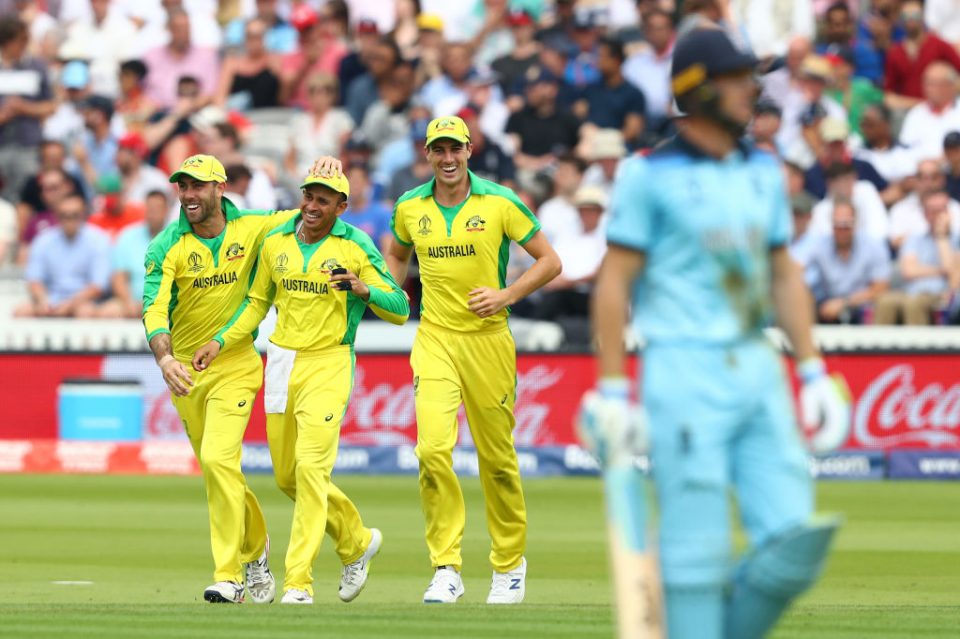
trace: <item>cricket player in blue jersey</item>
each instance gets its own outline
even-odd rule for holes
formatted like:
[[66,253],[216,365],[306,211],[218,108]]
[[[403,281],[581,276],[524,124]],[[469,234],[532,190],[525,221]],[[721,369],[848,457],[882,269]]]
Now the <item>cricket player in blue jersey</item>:
[[[788,255],[791,221],[782,169],[772,155],[744,146],[740,140],[752,116],[756,92],[753,57],[737,50],[721,30],[699,29],[677,42],[672,63],[672,85],[678,105],[688,116],[678,123],[678,136],[646,157],[625,160],[616,181],[608,230],[609,249],[598,277],[593,309],[599,347],[600,380],[582,409],[588,439],[608,451],[649,440],[659,512],[659,548],[668,634],[671,639],[748,639],[764,637],[793,600],[812,585],[821,572],[839,519],[813,517],[813,486],[779,354],[761,331],[774,317],[791,342],[802,382],[801,410],[805,421],[818,423],[810,444],[816,452],[841,446],[849,433],[850,409],[841,379],[828,376],[811,338],[812,313],[799,268]],[[629,313],[645,341],[640,396],[647,420],[632,415],[622,338]],[[740,517],[752,545],[737,565],[733,562],[729,492],[736,495]]]

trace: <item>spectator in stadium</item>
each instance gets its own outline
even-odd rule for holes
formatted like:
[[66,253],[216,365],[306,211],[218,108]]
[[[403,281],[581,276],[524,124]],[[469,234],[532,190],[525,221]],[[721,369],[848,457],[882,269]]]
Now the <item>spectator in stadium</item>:
[[932,32],[928,31],[924,23],[922,0],[907,0],[902,4],[900,16],[906,35],[903,41],[892,46],[887,53],[884,87],[885,91],[908,98],[913,98],[915,104],[926,98],[926,71],[936,61],[960,71],[960,54],[949,44]]
[[904,37],[904,30],[899,18],[901,0],[870,0],[868,10],[864,12],[858,23],[856,36],[857,42],[872,54],[869,58],[865,57],[858,60],[857,74],[870,80],[878,86],[883,86],[885,74],[887,52],[892,45],[902,41]]
[[[823,198],[827,191],[825,172],[826,168],[835,163],[847,163],[852,165],[856,172],[858,180],[865,180],[871,183],[884,198],[889,185],[870,163],[862,159],[852,158],[848,145],[850,131],[845,120],[829,118],[822,119],[818,127],[819,137],[808,137],[808,142],[817,154],[817,161],[806,171],[804,188],[816,197]],[[898,190],[890,192],[890,201],[894,201],[902,195]]]
[[514,10],[509,13],[507,20],[511,30],[515,44],[509,52],[493,61],[491,67],[497,74],[502,94],[506,96],[517,93],[527,70],[537,63],[541,49],[540,43],[536,39],[536,24],[531,14],[523,10]]
[[375,154],[374,166],[379,162],[379,154],[387,144],[394,141],[408,138],[410,129],[409,112],[412,106],[415,89],[415,72],[411,63],[403,61],[394,67],[390,74],[380,85],[380,99],[369,107],[360,126],[361,131],[374,148]]
[[190,18],[186,11],[179,9],[169,13],[167,28],[169,33],[169,41],[166,45],[152,49],[145,54],[144,61],[149,70],[146,86],[147,95],[164,109],[172,109],[176,106],[180,77],[187,76],[195,78],[199,85],[199,94],[204,103],[209,102],[216,90],[217,79],[219,75],[219,59],[216,50],[195,46],[191,41]]
[[604,218],[608,202],[608,193],[595,186],[582,186],[575,193],[573,201],[577,214],[576,231],[561,235],[557,240],[555,249],[562,265],[561,274],[545,285],[534,314],[535,319],[554,321],[566,318],[587,318],[589,314],[589,301],[592,287],[607,247]]
[[525,104],[525,91],[529,77],[534,73],[533,69],[545,69],[558,79],[558,89],[557,104],[568,110],[581,96],[581,90],[564,79],[565,72],[568,62],[573,56],[575,49],[566,41],[556,38],[550,38],[543,43],[539,63],[530,67],[527,72],[514,89],[515,93],[507,102],[512,112],[519,111]]
[[673,19],[670,13],[658,8],[644,12],[642,29],[647,44],[626,59],[623,66],[623,75],[631,84],[637,87],[645,98],[645,116],[648,121],[646,127],[649,131],[658,132],[667,124],[672,111],[672,94],[670,86],[670,71],[675,33]]
[[622,134],[617,129],[597,129],[586,143],[588,151],[584,154],[588,159],[590,163],[582,178],[582,184],[600,187],[607,195],[611,193],[614,179],[621,161],[627,154],[627,149]]
[[468,169],[478,176],[509,188],[515,188],[515,166],[511,157],[494,141],[489,138],[481,125],[480,116],[473,108],[467,106],[457,111],[457,116],[463,120],[471,132],[471,141],[472,149],[468,164]]
[[478,5],[482,12],[473,12],[460,24],[472,49],[474,63],[483,67],[489,67],[494,60],[506,54],[512,49],[514,42],[508,19],[510,13],[507,0],[482,0]]
[[15,205],[0,198],[0,269],[15,261],[18,232],[17,217],[17,211]]
[[625,56],[623,45],[618,39],[604,37],[598,43],[597,68],[601,78],[587,85],[584,89],[584,98],[574,107],[574,113],[580,116],[588,126],[600,129],[614,129],[620,131],[628,144],[633,145],[637,143],[644,129],[646,113],[646,100],[641,91],[625,79],[622,72]]
[[74,187],[69,174],[61,168],[42,169],[38,177],[40,207],[34,210],[21,228],[17,264],[22,266],[26,264],[31,244],[37,236],[47,229],[56,226],[57,222],[55,211],[61,199],[69,195],[80,195],[82,191],[73,191]]
[[59,90],[55,91],[56,107],[52,114],[44,120],[42,127],[44,139],[59,140],[72,149],[76,143],[80,141],[85,132],[84,120],[82,112],[86,100],[90,95],[90,75],[87,63],[80,60],[72,60],[63,65],[59,74]]
[[904,119],[900,133],[900,141],[914,152],[918,159],[940,158],[943,152],[942,143],[947,133],[960,128],[960,109],[957,105],[957,93],[958,73],[954,68],[944,62],[932,62],[923,73],[923,89],[924,101],[911,108]]
[[442,102],[449,98],[456,97],[461,98],[462,103],[466,103],[467,83],[473,69],[472,51],[470,45],[466,43],[449,42],[444,47],[441,60],[442,73],[426,82],[421,89],[418,95],[433,111],[435,116],[441,115],[437,110]]
[[816,292],[816,307],[817,321],[821,323],[857,324],[863,323],[865,309],[876,301],[877,297],[885,292],[889,285],[891,267],[889,253],[884,242],[856,230],[856,210],[850,201],[838,200],[834,202],[832,217],[832,235],[819,238],[808,255],[806,272],[810,273],[813,282],[808,281],[812,290]]
[[[939,162],[932,160],[923,160],[918,165],[914,181],[914,191],[891,208],[889,218],[889,241],[894,250],[899,250],[909,238],[924,235],[930,231],[924,212],[923,200],[924,194],[946,190],[946,176]],[[947,211],[951,240],[955,241],[960,240],[960,202],[948,198]]]
[[952,200],[960,201],[960,131],[951,131],[944,139],[944,154],[946,162],[945,173],[946,171],[946,188]]
[[828,61],[821,56],[809,55],[801,63],[798,90],[788,92],[783,108],[783,116],[778,138],[779,145],[790,159],[794,159],[807,168],[814,162],[818,150],[814,141],[820,122],[827,117],[838,120],[847,121],[846,110],[824,94],[832,76],[832,70]]
[[755,115],[750,127],[750,133],[753,145],[758,148],[778,156],[782,155],[776,141],[776,136],[782,122],[782,111],[776,103],[765,99],[760,99],[755,106]]
[[863,140],[863,145],[854,151],[854,159],[866,161],[871,164],[882,177],[890,184],[899,184],[916,173],[917,161],[916,155],[893,137],[892,126],[892,114],[889,108],[882,104],[874,104],[865,108],[861,117],[860,124]]
[[518,182],[525,188],[530,188],[532,177],[553,163],[558,155],[573,150],[578,143],[579,123],[572,113],[558,105],[557,100],[560,79],[542,67],[534,66],[528,71],[526,79],[525,106],[520,110],[512,114],[507,123],[506,132],[515,136],[514,143],[515,152],[514,161],[518,170]]
[[[245,158],[241,150],[240,134],[236,126],[223,120],[210,123],[198,124],[196,140],[198,152],[214,156],[226,164],[245,164]],[[272,178],[264,168],[251,167],[252,175],[250,187],[245,193],[246,203],[251,209],[266,210],[276,210],[277,200]]]
[[936,33],[955,48],[960,48],[960,6],[953,0],[924,0],[924,10],[925,24],[934,26]]
[[[269,108],[279,106],[281,63],[279,54],[272,51],[265,44],[269,26],[263,19],[255,18],[245,23],[243,46],[240,51],[224,58],[217,89],[213,101],[221,107],[243,111],[250,109]],[[258,7],[264,1],[260,0]]]
[[823,17],[822,39],[816,45],[816,52],[821,55],[836,55],[846,50],[852,75],[874,84],[874,78],[883,80],[883,67],[877,65],[876,52],[871,44],[856,37],[854,17],[847,2],[837,1],[828,7]]
[[348,210],[340,216],[343,221],[363,230],[374,242],[381,251],[386,250],[391,240],[390,221],[392,211],[380,201],[374,198],[374,190],[370,178],[369,168],[365,164],[355,163],[346,168],[346,175],[350,185],[350,198]]
[[833,73],[831,87],[824,93],[847,110],[847,122],[853,134],[861,136],[860,122],[864,111],[868,106],[884,103],[884,93],[869,80],[862,77],[854,77],[855,65],[853,49],[844,46],[827,55],[827,59],[831,62]]
[[349,86],[344,89],[344,107],[354,122],[358,124],[362,122],[368,108],[381,97],[381,87],[389,80],[390,76],[401,60],[399,49],[394,41],[388,36],[382,36],[364,53],[361,59],[365,65],[366,71],[354,79]]
[[[346,45],[350,31],[349,26],[351,22],[350,17],[350,7],[345,0],[326,0],[319,8],[318,15],[322,29],[322,35],[340,47],[340,58],[347,53]],[[336,65],[339,66],[339,58]],[[305,3],[300,6],[307,6]]]
[[809,285],[813,280],[809,267],[810,259],[814,247],[818,244],[822,237],[809,232],[810,225],[812,218],[812,210],[816,203],[816,199],[804,190],[790,196],[790,202],[793,224],[793,233],[789,247],[791,257],[805,269],[805,280]]
[[505,132],[506,124],[512,112],[503,99],[503,95],[499,87],[497,75],[488,69],[480,69],[473,72],[468,79],[466,93],[466,103],[455,99],[449,99],[443,102],[439,108],[441,113],[454,113],[465,107],[477,112],[478,126],[482,128],[485,136],[509,154],[513,153],[512,139]]
[[812,53],[812,45],[809,38],[801,36],[794,36],[789,42],[783,65],[762,77],[762,98],[773,101],[783,109],[788,103],[803,100],[803,78],[802,67],[803,61]]
[[47,80],[47,68],[43,62],[25,55],[29,37],[27,25],[14,15],[0,16],[0,88],[0,122],[0,176],[2,180],[0,196],[13,202],[27,178],[36,172],[38,166],[37,151],[42,138],[41,125],[43,119],[52,114],[55,108],[51,89]]
[[66,37],[60,48],[61,52],[71,52],[66,57],[82,58],[89,63],[91,76],[91,89],[93,93],[115,98],[119,94],[118,75],[120,62],[134,57],[138,51],[138,29],[131,19],[116,7],[111,8],[111,0],[90,0],[91,14],[87,17],[79,18],[66,26]]
[[121,137],[117,143],[116,165],[123,183],[123,195],[128,202],[143,204],[148,193],[157,190],[165,191],[169,189],[169,184],[166,176],[155,167],[144,162],[150,151],[142,135],[136,132],[130,132]]
[[152,116],[159,111],[159,105],[146,95],[145,87],[148,70],[145,64],[140,60],[126,60],[120,64],[119,73],[119,86],[120,94],[115,103],[115,112],[122,117],[125,131],[141,131],[146,127]]
[[576,0],[556,0],[554,4],[551,20],[548,26],[539,30],[536,35],[537,39],[545,45],[550,41],[557,42],[565,42],[569,45],[572,44],[572,40],[574,16],[576,4]]
[[541,204],[537,211],[537,215],[544,233],[551,245],[555,245],[566,234],[578,232],[580,222],[573,198],[580,188],[588,163],[573,152],[558,156],[552,182],[552,196]]
[[99,203],[100,208],[89,217],[88,224],[98,228],[113,242],[128,227],[144,220],[144,203],[127,201],[124,194],[122,180],[119,174],[103,174],[97,181],[96,186],[97,197],[94,201]]
[[295,27],[282,17],[277,10],[277,0],[255,0],[255,13],[250,19],[236,18],[227,24],[224,31],[224,44],[229,48],[242,48],[250,45],[250,23],[259,22],[263,31],[260,37],[263,49],[271,54],[287,54],[292,52],[296,49],[298,42],[298,33]]
[[68,195],[60,200],[56,207],[57,226],[46,230],[35,239],[31,248],[25,274],[30,299],[14,309],[14,317],[93,317],[96,312],[96,302],[108,289],[110,273],[110,241],[97,229],[85,223],[88,208],[80,195]]
[[57,178],[52,178],[55,184],[61,176],[69,183],[65,189],[51,189],[69,193],[76,193],[80,194],[84,192],[82,182],[75,176],[65,170],[67,154],[63,143],[56,140],[44,140],[38,148],[39,166],[38,172],[28,177],[20,191],[16,201],[17,215],[17,228],[22,232],[26,227],[29,220],[37,213],[41,211],[52,211],[51,205],[53,201],[44,202],[41,186],[41,175],[48,170],[55,170],[60,172]]
[[150,191],[146,196],[143,221],[126,228],[119,236],[112,250],[111,257],[111,267],[112,271],[110,289],[113,295],[97,308],[97,315],[102,318],[140,318],[142,314],[142,305],[145,271],[144,260],[149,244],[165,227],[171,203],[168,189]]
[[253,174],[249,167],[242,163],[228,164],[225,168],[227,179],[227,187],[223,196],[232,202],[239,208],[247,208],[247,194],[250,190]]
[[290,148],[285,158],[284,165],[287,172],[293,175],[303,175],[307,174],[314,158],[325,155],[338,156],[342,146],[354,128],[354,122],[346,111],[335,104],[339,89],[336,77],[326,72],[320,71],[312,74],[308,79],[306,87],[309,103],[308,111],[295,113],[290,119]]
[[411,147],[410,162],[407,166],[393,171],[386,188],[387,199],[394,202],[400,198],[403,194],[419,185],[429,181],[433,174],[433,169],[423,152],[423,145],[429,120],[429,116],[425,119],[418,118],[411,124],[411,135],[408,143]]
[[[817,24],[810,0],[793,0],[789,3],[780,4],[754,0],[734,0],[730,4],[737,23],[754,53],[761,61],[777,57],[781,57],[788,51],[790,40],[795,37],[813,38]],[[647,11],[642,14],[646,22]]]
[[833,203],[837,201],[850,201],[856,211],[857,231],[878,240],[886,240],[888,233],[887,210],[875,187],[868,181],[858,179],[855,167],[851,163],[835,162],[826,168],[827,197],[818,203],[813,210],[810,231],[816,235],[830,235],[832,231]]
[[83,136],[73,147],[73,157],[80,169],[87,184],[95,185],[101,176],[117,172],[116,159],[118,144],[118,138],[111,129],[111,122],[114,112],[113,101],[105,96],[94,95],[87,98],[84,103],[82,113],[86,130]]
[[416,60],[420,54],[418,43],[420,35],[418,24],[418,17],[421,13],[421,0],[397,0],[395,4],[396,12],[393,30],[390,34],[401,49],[402,57],[407,60]]
[[59,26],[56,19],[46,10],[40,6],[39,0],[15,0],[11,9],[15,9],[20,20],[27,25],[30,35],[30,40],[27,50],[29,56],[43,60],[48,63],[55,60],[57,56],[57,47],[59,43]]
[[568,62],[563,76],[564,80],[575,88],[582,90],[588,86],[601,80],[602,76],[599,67],[599,57],[598,42],[600,35],[594,14],[586,7],[578,7],[574,14],[572,24],[572,40],[576,49],[574,54]]
[[876,324],[896,324],[901,316],[904,323],[910,325],[926,325],[932,322],[934,312],[947,306],[952,295],[960,285],[960,271],[958,267],[958,252],[950,237],[949,196],[942,190],[925,193],[921,199],[928,230],[925,234],[911,237],[904,242],[899,255],[900,276],[904,283],[900,290],[888,291],[877,300],[874,320]]
[[373,49],[378,43],[380,38],[379,27],[374,20],[362,19],[354,26],[354,33],[350,46],[350,50],[341,61],[337,74],[340,88],[339,103],[346,103],[347,90],[354,80],[368,71],[367,60]]
[[150,161],[162,170],[171,165],[176,166],[179,159],[186,157],[195,151],[191,121],[197,113],[206,108],[208,100],[200,95],[200,84],[194,76],[182,76],[177,83],[177,103],[172,109],[159,111],[152,116],[149,123],[142,131],[145,140],[151,152]]
[[[214,50],[219,50],[223,43],[223,32],[217,15],[219,3],[191,1],[187,3],[182,0],[162,0],[162,12],[147,12],[140,20],[147,19],[146,23],[140,30],[138,37],[145,51],[168,44],[170,40],[169,25],[174,14],[186,10],[189,17],[189,38],[193,46]],[[148,6],[153,3],[135,3]]]
[[421,86],[428,80],[438,76],[442,73],[441,65],[442,53],[445,44],[444,35],[444,21],[442,17],[436,14],[428,13],[422,13],[417,17],[418,37],[416,48],[418,54],[416,58],[418,75],[417,86]]
[[281,89],[280,100],[284,105],[308,109],[309,100],[305,89],[307,80],[313,73],[321,71],[336,75],[341,61],[349,51],[338,42],[329,38],[317,12],[310,5],[302,4],[295,9],[291,16],[291,22],[300,35],[297,49],[283,56],[281,63]]

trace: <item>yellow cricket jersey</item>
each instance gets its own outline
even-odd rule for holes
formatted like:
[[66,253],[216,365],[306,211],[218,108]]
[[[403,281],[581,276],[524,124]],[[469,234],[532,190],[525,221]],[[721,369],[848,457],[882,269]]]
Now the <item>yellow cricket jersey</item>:
[[[299,351],[311,351],[354,342],[357,327],[368,303],[376,315],[394,324],[404,324],[409,314],[409,304],[404,293],[387,270],[382,256],[366,233],[338,219],[327,236],[314,244],[304,244],[296,236],[298,216],[267,234],[262,246],[252,285],[241,307],[215,338],[225,349],[246,337],[259,325],[272,303],[278,307],[277,327],[270,339],[276,346]],[[371,290],[367,304],[353,293],[337,290],[330,280],[331,270],[342,267],[357,275]]]
[[423,291],[421,317],[430,322],[449,329],[466,332],[493,328],[504,324],[509,313],[508,308],[488,318],[480,318],[468,309],[469,291],[481,287],[504,289],[511,240],[523,245],[541,228],[537,219],[512,190],[476,176],[470,171],[470,195],[460,208],[448,209],[438,205],[433,197],[434,180],[405,193],[396,203],[391,223],[395,239],[406,246],[414,246],[418,260]]
[[[171,333],[174,356],[183,361],[189,361],[197,349],[212,339],[218,330],[234,315],[246,296],[260,245],[269,231],[298,214],[299,209],[275,212],[263,210],[240,210],[229,200],[223,197],[222,206],[226,216],[226,228],[217,238],[201,238],[194,234],[183,210],[178,222],[170,224],[149,244],[145,259],[145,279],[143,305],[143,320],[148,340],[160,333]],[[231,347],[240,348],[251,345],[254,328],[242,339],[235,340]]]

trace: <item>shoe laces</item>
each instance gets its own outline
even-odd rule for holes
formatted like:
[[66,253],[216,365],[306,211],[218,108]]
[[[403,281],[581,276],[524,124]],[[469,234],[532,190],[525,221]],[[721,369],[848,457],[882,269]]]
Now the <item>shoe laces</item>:
[[356,585],[362,574],[364,563],[362,559],[343,566],[342,581],[351,586]]
[[246,563],[246,578],[248,585],[256,584],[260,584],[268,581],[267,574],[269,571],[268,565],[264,556],[252,562]]
[[494,572],[493,575],[491,587],[491,594],[500,595],[505,595],[508,593],[511,583],[511,573],[504,573]]

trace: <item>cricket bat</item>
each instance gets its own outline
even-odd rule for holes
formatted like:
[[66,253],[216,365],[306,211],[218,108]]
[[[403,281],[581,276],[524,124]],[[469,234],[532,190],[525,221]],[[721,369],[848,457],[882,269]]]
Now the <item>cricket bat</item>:
[[641,472],[632,462],[629,455],[619,454],[603,470],[610,544],[610,551],[616,598],[618,639],[665,639],[663,598],[658,561],[648,524],[646,482]]

